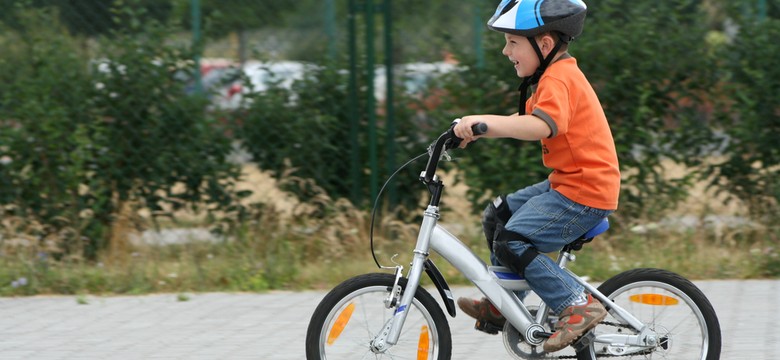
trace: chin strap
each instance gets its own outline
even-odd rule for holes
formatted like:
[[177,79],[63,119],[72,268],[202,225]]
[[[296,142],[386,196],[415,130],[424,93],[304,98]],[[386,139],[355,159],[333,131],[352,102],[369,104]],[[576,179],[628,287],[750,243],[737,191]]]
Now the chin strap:
[[528,88],[538,83],[542,75],[562,46],[563,44],[568,42],[562,37],[560,37],[553,49],[545,59],[534,37],[528,37],[528,39],[540,60],[540,64],[533,75],[524,78],[518,89],[520,93],[519,106],[518,114],[525,115],[525,104],[528,97]]

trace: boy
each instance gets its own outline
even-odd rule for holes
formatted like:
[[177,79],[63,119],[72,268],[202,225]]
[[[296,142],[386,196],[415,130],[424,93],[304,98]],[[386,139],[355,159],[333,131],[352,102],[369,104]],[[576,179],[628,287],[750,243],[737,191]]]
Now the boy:
[[[513,64],[518,76],[524,79],[520,88],[521,96],[519,112],[509,116],[489,115],[473,115],[462,118],[453,131],[462,139],[461,148],[480,137],[495,138],[506,137],[530,141],[541,141],[544,165],[552,170],[547,180],[498,199],[486,209],[483,224],[491,251],[491,262],[503,265],[524,276],[531,287],[559,317],[554,334],[543,344],[544,352],[555,352],[567,346],[606,317],[606,309],[548,257],[539,254],[556,251],[584,234],[616,209],[620,184],[620,177],[615,146],[604,112],[594,91],[572,57],[567,53],[568,43],[582,32],[587,6],[579,0],[502,0],[488,25],[493,30],[504,33],[506,44],[502,52]],[[466,314],[501,327],[506,320],[487,299],[475,300],[460,298],[457,304]],[[479,121],[488,124],[488,133],[478,136],[472,133],[471,126]],[[537,85],[534,94],[526,101],[528,86]]]

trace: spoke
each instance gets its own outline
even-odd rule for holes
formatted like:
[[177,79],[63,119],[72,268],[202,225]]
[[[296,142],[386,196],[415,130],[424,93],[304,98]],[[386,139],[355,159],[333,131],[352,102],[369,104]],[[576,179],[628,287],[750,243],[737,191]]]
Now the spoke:
[[[640,288],[636,288],[622,295],[630,298],[632,294],[658,293],[664,296],[669,296],[680,300],[679,304],[672,306],[631,306],[629,311],[635,314],[656,332],[659,338],[667,337],[677,351],[668,352],[663,350],[660,343],[650,353],[616,356],[605,354],[596,357],[603,358],[616,357],[620,358],[645,359],[663,359],[679,357],[680,351],[685,352],[689,350],[700,352],[704,341],[703,335],[707,331],[701,327],[699,318],[689,300],[684,300],[677,293],[664,288],[651,286]],[[610,325],[623,328],[628,328],[624,325],[606,323]],[[644,316],[640,315],[644,312]]]

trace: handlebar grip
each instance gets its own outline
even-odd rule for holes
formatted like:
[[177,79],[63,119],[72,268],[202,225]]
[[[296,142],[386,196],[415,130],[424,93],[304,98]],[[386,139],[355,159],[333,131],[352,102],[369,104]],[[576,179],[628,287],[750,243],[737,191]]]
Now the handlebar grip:
[[[433,180],[442,152],[454,148],[458,147],[462,140],[455,135],[453,130],[458,122],[458,119],[451,124],[450,128],[439,136],[435,143],[429,147],[429,158],[428,163],[421,179],[425,184],[430,184]],[[487,123],[478,123],[471,126],[472,131],[474,135],[482,135],[486,133],[488,129]]]
[[474,135],[482,135],[486,133],[488,129],[488,127],[486,123],[478,123],[473,125],[472,126],[471,128]]

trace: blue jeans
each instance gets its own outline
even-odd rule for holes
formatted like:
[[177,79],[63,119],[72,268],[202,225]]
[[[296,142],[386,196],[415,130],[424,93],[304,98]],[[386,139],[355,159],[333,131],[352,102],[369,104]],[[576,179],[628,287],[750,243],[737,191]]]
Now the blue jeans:
[[[506,229],[518,233],[528,239],[530,243],[515,241],[508,242],[510,250],[519,256],[529,247],[533,247],[540,253],[554,252],[577,239],[608,216],[613,211],[592,208],[573,202],[556,191],[551,189],[549,181],[545,181],[529,186],[507,196],[506,200],[512,215],[505,226]],[[585,290],[569,273],[560,268],[552,258],[539,254],[525,269],[524,276],[532,290],[558,315],[575,300]],[[491,261],[495,266],[500,264],[491,249]]]

